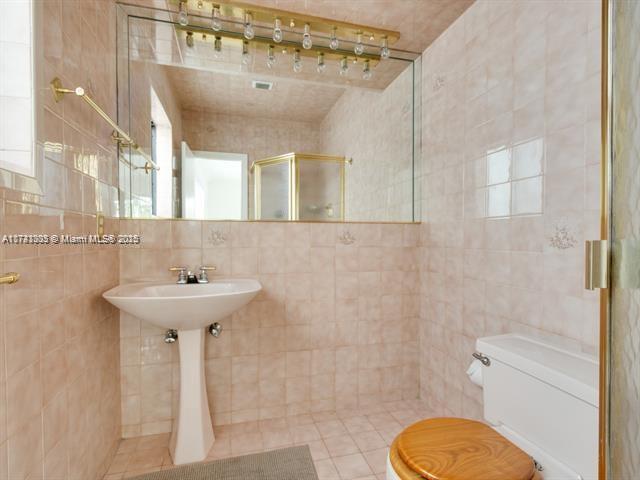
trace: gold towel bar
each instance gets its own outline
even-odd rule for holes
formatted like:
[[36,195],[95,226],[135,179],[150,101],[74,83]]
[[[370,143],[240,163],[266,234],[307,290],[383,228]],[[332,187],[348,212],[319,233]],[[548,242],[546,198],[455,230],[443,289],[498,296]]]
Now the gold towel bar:
[[146,162],[143,168],[147,174],[151,170],[159,170],[159,166],[148,156],[132,138],[113,121],[109,115],[88,96],[82,87],[78,87],[74,89],[63,88],[60,80],[57,76],[50,83],[51,88],[56,102],[61,101],[65,94],[74,94],[80,97],[104,119],[114,130],[112,137],[116,140],[128,145],[138,152],[144,157]]
[[12,284],[16,283],[19,279],[20,278],[20,274],[16,272],[9,272],[0,276],[0,284]]

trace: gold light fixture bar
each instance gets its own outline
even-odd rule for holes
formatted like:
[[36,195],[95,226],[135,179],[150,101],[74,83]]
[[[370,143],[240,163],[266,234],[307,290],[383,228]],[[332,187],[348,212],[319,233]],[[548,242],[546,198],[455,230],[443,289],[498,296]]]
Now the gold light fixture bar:
[[[302,30],[305,24],[309,24],[312,33],[321,34],[329,36],[335,28],[337,36],[341,39],[354,42],[359,32],[366,39],[373,38],[377,43],[385,36],[390,46],[400,38],[400,32],[350,23],[327,18],[291,12],[243,2],[228,1],[223,3],[213,2],[204,2],[204,6],[198,6],[198,0],[186,0],[189,13],[205,16],[211,13],[213,6],[218,6],[222,17],[227,20],[243,23],[245,12],[250,12],[254,22],[266,27],[272,26],[276,17],[281,20],[283,27]],[[177,8],[180,0],[169,0]]]
[[63,87],[59,78],[55,77],[50,83],[51,88],[56,102],[60,102],[66,94],[74,94],[82,99],[106,121],[114,130],[112,137],[115,140],[128,145],[142,155],[146,162],[143,168],[147,174],[152,170],[159,170],[159,166],[148,156],[132,138],[113,121],[109,115],[86,94],[85,90],[81,86],[74,89],[68,89]]
[[[279,43],[274,43],[272,39],[256,36],[249,42],[250,44],[273,45],[278,48],[289,48],[292,53],[294,48],[300,48],[300,55],[304,57],[311,57],[315,59],[318,52],[324,52],[326,60],[340,60],[344,57],[369,60],[372,68],[380,62],[380,55],[367,52],[357,56],[352,50],[341,49],[333,50],[328,47],[318,45],[314,45],[312,49],[308,50],[301,48],[299,42],[284,40]],[[245,40],[243,33],[230,31],[213,31],[212,29],[195,25],[183,26],[175,24],[176,31],[182,31],[185,37],[189,32],[206,34],[206,42],[215,42],[215,35],[225,39],[237,40],[240,43]]]

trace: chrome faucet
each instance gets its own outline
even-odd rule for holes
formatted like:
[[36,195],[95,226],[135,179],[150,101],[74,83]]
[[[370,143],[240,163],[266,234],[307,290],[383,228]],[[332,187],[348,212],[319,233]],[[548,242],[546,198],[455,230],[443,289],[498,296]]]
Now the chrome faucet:
[[215,271],[217,267],[213,266],[201,266],[199,270],[200,270],[200,272],[197,278],[198,283],[209,283],[208,274],[207,276],[207,271]]
[[177,284],[200,283],[209,283],[207,271],[211,271],[216,270],[216,266],[201,266],[199,269],[200,272],[197,276],[193,273],[186,267],[173,267],[169,268],[169,271],[178,271],[178,278],[176,282]]
[[187,271],[187,267],[171,267],[170,266],[169,271],[177,271],[178,273],[178,278],[176,283],[179,284],[184,284],[188,283],[188,276],[193,274],[190,274],[192,273]]

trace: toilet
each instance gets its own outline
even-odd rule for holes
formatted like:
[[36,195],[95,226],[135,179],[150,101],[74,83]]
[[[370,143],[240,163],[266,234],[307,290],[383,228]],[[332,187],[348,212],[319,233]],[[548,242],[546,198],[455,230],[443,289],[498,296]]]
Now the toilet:
[[509,334],[477,339],[475,360],[468,372],[474,382],[483,386],[484,422],[454,417],[429,418],[410,425],[397,436],[392,444],[387,461],[387,480],[427,479],[432,480],[597,480],[598,473],[598,362],[595,356],[567,349],[549,342],[518,334]]

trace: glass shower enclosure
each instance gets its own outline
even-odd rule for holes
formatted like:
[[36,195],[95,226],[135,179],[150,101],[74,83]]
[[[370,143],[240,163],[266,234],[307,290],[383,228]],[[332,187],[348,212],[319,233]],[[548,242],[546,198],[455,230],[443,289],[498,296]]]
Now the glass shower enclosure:
[[262,159],[253,163],[252,167],[254,178],[255,220],[293,220],[316,221],[345,221],[345,165],[348,161],[343,157],[292,152],[283,155]]

